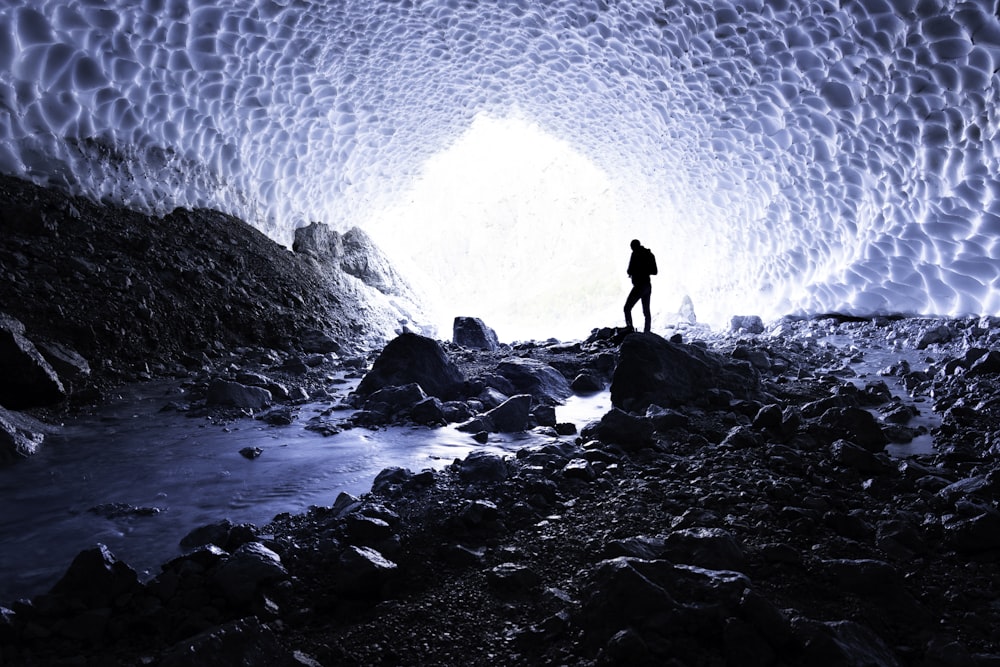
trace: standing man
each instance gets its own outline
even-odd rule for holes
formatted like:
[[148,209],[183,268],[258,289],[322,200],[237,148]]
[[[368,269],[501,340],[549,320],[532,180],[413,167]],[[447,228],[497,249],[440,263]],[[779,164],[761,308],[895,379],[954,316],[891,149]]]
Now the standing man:
[[651,287],[650,276],[658,274],[654,255],[649,249],[642,246],[639,240],[632,240],[630,245],[632,250],[627,272],[631,279],[633,286],[625,302],[624,310],[627,330],[634,331],[631,312],[635,304],[641,300],[644,319],[644,333],[649,333],[651,328],[651,316],[650,305]]

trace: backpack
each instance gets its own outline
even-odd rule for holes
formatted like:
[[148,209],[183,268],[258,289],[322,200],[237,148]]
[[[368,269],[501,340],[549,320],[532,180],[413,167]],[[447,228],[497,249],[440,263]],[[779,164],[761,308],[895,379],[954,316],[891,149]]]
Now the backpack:
[[647,258],[646,259],[647,267],[649,275],[657,275],[658,271],[654,254],[647,248],[646,251]]

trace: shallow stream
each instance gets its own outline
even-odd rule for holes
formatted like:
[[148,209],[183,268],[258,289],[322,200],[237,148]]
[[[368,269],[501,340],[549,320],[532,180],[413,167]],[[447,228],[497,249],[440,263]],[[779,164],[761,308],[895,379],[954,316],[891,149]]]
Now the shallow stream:
[[[299,513],[314,505],[331,505],[340,491],[357,495],[368,491],[375,476],[386,467],[397,466],[413,469],[440,468],[478,448],[509,453],[528,445],[550,442],[553,438],[536,433],[494,434],[485,446],[453,428],[402,427],[374,430],[355,428],[327,437],[306,429],[307,420],[332,406],[330,400],[301,406],[298,419],[289,426],[271,426],[250,418],[222,424],[161,409],[172,401],[183,399],[176,384],[153,383],[129,388],[127,395],[94,413],[67,420],[57,434],[48,437],[34,457],[0,470],[0,553],[0,604],[44,592],[63,574],[77,552],[101,543],[147,578],[157,575],[160,565],[181,552],[179,542],[191,529],[227,518],[236,523],[250,522],[262,527],[281,512]],[[592,396],[576,396],[556,408],[558,421],[575,423],[579,429],[611,408],[607,391]],[[239,453],[245,446],[263,449],[260,457],[250,460]],[[131,506],[133,511],[114,513],[119,506]],[[345,395],[354,385],[344,385]]]

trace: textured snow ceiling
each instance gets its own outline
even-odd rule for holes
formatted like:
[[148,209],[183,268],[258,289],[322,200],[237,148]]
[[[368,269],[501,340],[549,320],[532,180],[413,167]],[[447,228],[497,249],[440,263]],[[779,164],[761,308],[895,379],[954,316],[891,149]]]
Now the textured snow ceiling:
[[[531,268],[538,282],[559,282],[551,267],[571,267],[575,284],[623,278],[628,240],[636,236],[656,251],[662,271],[654,287],[654,304],[673,311],[689,293],[699,314],[819,312],[1000,313],[1000,23],[995,2],[930,0],[653,2],[396,0],[70,1],[5,0],[0,8],[0,170],[157,213],[179,205],[211,206],[239,215],[285,244],[296,227],[317,219],[341,227],[389,218],[406,225],[405,203],[419,199],[453,207],[466,187],[459,169],[451,190],[427,188],[434,159],[461,146],[477,125],[518,122],[518,133],[562,146],[560,156],[535,165],[526,147],[522,172],[561,190],[553,195],[529,186],[461,212],[454,239],[497,224],[518,255],[549,268]],[[550,230],[515,204],[527,198],[564,204],[574,215]],[[486,265],[491,250],[464,243],[452,252],[410,258],[427,265],[478,252]],[[508,172],[492,176],[488,149],[469,167],[470,181],[503,182]],[[553,172],[587,174],[569,183],[553,184]],[[494,276],[516,271],[514,258],[494,266]],[[528,247],[546,247],[545,263],[528,254]],[[615,313],[626,288],[614,281]],[[569,164],[586,163],[582,172],[563,170]],[[515,223],[499,223],[507,208]],[[467,270],[445,266],[453,277]]]

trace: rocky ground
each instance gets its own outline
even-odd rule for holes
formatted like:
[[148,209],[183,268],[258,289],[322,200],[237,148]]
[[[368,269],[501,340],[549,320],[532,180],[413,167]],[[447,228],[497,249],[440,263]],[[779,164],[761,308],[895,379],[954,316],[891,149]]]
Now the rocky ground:
[[[951,320],[821,317],[718,333],[687,326],[672,339],[600,328],[582,343],[528,343],[485,350],[405,333],[384,346],[351,333],[367,323],[346,312],[338,330],[320,283],[266,282],[248,293],[284,296],[264,299],[279,323],[263,327],[226,288],[258,279],[252,266],[239,280],[202,278],[211,309],[175,311],[185,322],[160,342],[161,297],[145,296],[153,321],[132,317],[117,300],[132,288],[101,298],[111,247],[83,258],[96,268],[71,278],[53,265],[55,238],[94,243],[93,233],[74,236],[60,224],[43,233],[10,222],[20,242],[4,241],[4,309],[40,341],[72,347],[94,370],[66,400],[35,415],[80,408],[115,384],[165,372],[190,377],[192,405],[232,420],[294,411],[305,395],[320,398],[330,377],[347,372],[365,376],[353,401],[356,414],[315,424],[316,429],[377,428],[383,424],[460,422],[470,437],[487,441],[496,431],[534,429],[549,441],[508,458],[477,453],[438,472],[389,469],[359,498],[344,495],[301,516],[279,515],[270,526],[214,524],[185,537],[186,555],[171,561],[148,583],[102,548],[81,553],[52,591],[0,606],[0,665],[601,665],[819,665],[1000,666],[1000,588],[995,571],[1000,542],[1000,322],[991,318]],[[580,432],[556,422],[550,407],[567,394],[609,385],[615,410]],[[177,276],[175,264],[203,266],[197,244],[168,234],[151,246],[135,231],[135,241]],[[883,448],[920,435],[918,412],[937,415],[934,453],[890,459]],[[247,230],[226,223],[210,235],[214,267],[225,248],[237,263]],[[875,350],[893,360],[865,378],[856,370]],[[48,302],[84,278],[79,307]],[[41,265],[51,272],[48,288],[29,284],[22,273]],[[144,357],[142,338],[115,334],[122,322],[154,340]],[[311,351],[295,340],[310,330]],[[29,288],[31,299],[11,306]]]

